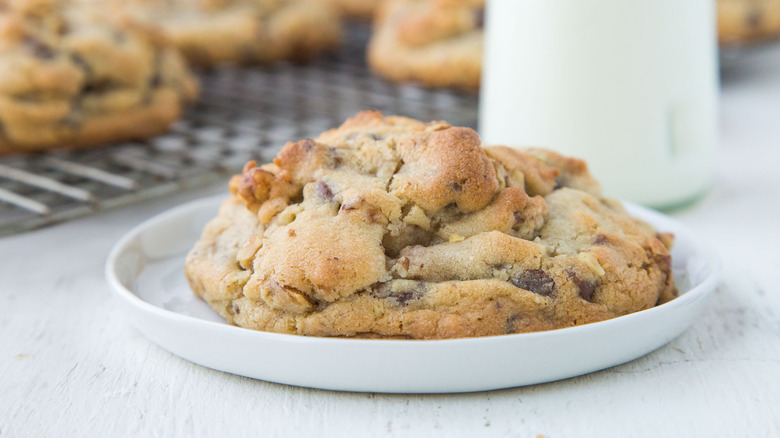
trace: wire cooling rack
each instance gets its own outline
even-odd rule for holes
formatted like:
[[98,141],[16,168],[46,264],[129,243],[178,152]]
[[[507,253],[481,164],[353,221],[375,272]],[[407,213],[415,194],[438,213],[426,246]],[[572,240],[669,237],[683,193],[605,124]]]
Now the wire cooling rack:
[[308,65],[284,63],[266,67],[243,68],[221,67],[201,73],[202,97],[167,134],[141,142],[133,142],[85,151],[58,151],[32,155],[0,157],[0,235],[11,234],[74,218],[118,206],[205,184],[235,172],[248,160],[270,161],[287,141],[316,136],[320,132],[337,126],[345,119],[364,109],[380,109],[386,114],[404,115],[422,120],[445,120],[454,125],[475,127],[477,116],[477,95],[446,90],[430,90],[411,85],[391,84],[371,75],[365,63],[365,45],[370,34],[366,25],[350,25],[343,46],[338,52],[323,57]]

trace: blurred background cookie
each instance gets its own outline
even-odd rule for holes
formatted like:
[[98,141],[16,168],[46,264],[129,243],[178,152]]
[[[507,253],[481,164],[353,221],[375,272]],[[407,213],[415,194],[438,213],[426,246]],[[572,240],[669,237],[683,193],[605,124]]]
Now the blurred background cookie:
[[318,0],[142,0],[123,1],[119,3],[137,19],[161,28],[164,32],[192,63],[208,66],[223,62],[246,63],[261,63],[284,59],[305,60],[320,52],[334,47],[339,43],[341,32],[338,12],[331,3]]
[[171,123],[180,117],[183,105],[197,96],[197,83],[179,53],[168,44],[163,36],[118,14],[108,14],[51,0],[33,1],[0,1],[0,153],[41,150],[59,147],[79,148],[110,142],[146,138],[166,131]]
[[383,4],[375,19],[374,33],[368,47],[368,63],[377,74],[394,81],[414,81],[432,87],[452,87],[474,89],[479,87],[481,71],[484,17],[484,0],[390,0]]
[[718,31],[720,45],[738,45],[757,42],[774,38],[780,38],[780,0],[718,0],[717,5]]
[[327,2],[331,3],[337,7],[345,17],[368,19],[372,17],[374,13],[378,8],[382,1],[383,0],[324,0]]

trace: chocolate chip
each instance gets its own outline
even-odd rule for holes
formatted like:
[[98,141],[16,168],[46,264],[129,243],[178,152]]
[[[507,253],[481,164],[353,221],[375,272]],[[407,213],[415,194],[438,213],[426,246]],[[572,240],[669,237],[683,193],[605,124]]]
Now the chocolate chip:
[[322,199],[327,202],[333,201],[334,195],[329,185],[322,180],[319,180],[317,183],[316,190],[318,197]]
[[127,40],[127,35],[115,29],[112,33],[112,37],[115,42],[119,44],[123,44],[128,41]]
[[514,221],[514,226],[515,226],[519,225],[526,221],[522,210],[518,210],[520,211],[516,211],[513,213]]
[[374,208],[372,208],[367,211],[367,217],[370,223],[380,223],[385,218],[384,214],[382,214],[381,210]]
[[763,17],[760,10],[756,8],[750,10],[746,17],[746,22],[748,26],[755,29],[760,27],[763,21]]
[[596,245],[604,245],[609,244],[609,240],[608,237],[602,234],[597,234],[592,242]]
[[327,150],[329,156],[331,160],[330,167],[334,168],[338,168],[342,167],[344,161],[340,150],[336,148],[330,147]]
[[473,14],[474,23],[475,27],[479,28],[480,29],[484,28],[485,20],[485,13],[483,8],[481,8],[474,11]]
[[553,296],[556,290],[556,285],[553,279],[543,271],[534,269],[521,272],[513,276],[509,279],[510,283],[516,286],[516,287],[530,291],[540,295],[549,297]]
[[587,301],[592,302],[592,297],[598,286],[598,283],[593,281],[583,279],[576,276],[571,277],[578,289],[579,295],[581,298]]
[[157,71],[150,77],[149,82],[149,87],[153,89],[158,88],[162,85],[162,76],[159,71]]
[[71,114],[59,121],[61,125],[72,129],[78,129],[83,122],[83,116],[79,113],[71,113]]
[[511,272],[512,268],[512,265],[500,263],[497,263],[490,265],[490,269],[491,269],[494,277],[508,276]]
[[14,99],[19,102],[30,103],[39,103],[41,99],[40,95],[37,93],[32,92],[34,93],[27,93],[21,94],[14,96]]
[[397,301],[399,305],[405,306],[410,300],[418,298],[414,292],[400,292],[402,293],[393,294],[393,298]]
[[84,115],[83,111],[81,107],[81,103],[78,99],[73,99],[70,103],[70,111],[66,117],[62,119],[59,123],[63,126],[73,129],[78,129],[82,124],[84,120]]
[[461,184],[457,182],[452,182],[454,183],[450,183],[450,187],[454,190],[458,192],[461,192],[462,190],[462,186]]
[[290,204],[298,204],[302,202],[303,202],[303,195],[302,190],[297,192],[294,195],[289,198],[290,202]]
[[306,139],[300,140],[299,143],[303,149],[307,152],[308,152],[312,151],[315,147],[316,146],[315,142],[311,139]]
[[357,209],[357,203],[350,203],[348,204],[342,204],[340,208],[341,211],[349,211]]
[[32,52],[35,57],[46,60],[51,59],[55,57],[55,52],[49,47],[42,42],[34,38],[28,36],[24,39],[24,43]]
[[426,288],[424,282],[418,281],[413,287],[398,291],[393,291],[389,288],[387,283],[381,283],[377,284],[372,287],[373,295],[378,298],[383,298],[387,299],[395,304],[402,306],[406,306],[410,301],[420,299],[424,293]]
[[377,298],[385,298],[390,295],[386,283],[378,283],[373,286],[372,287],[373,296]]
[[85,75],[89,76],[92,75],[93,71],[91,67],[83,57],[76,53],[70,55],[71,60],[79,69],[83,71]]
[[108,79],[104,79],[100,80],[88,82],[83,88],[82,91],[83,94],[100,94],[104,93],[108,91],[113,87],[112,82]]
[[505,326],[505,333],[507,334],[511,334],[516,332],[516,322],[519,317],[519,314],[514,314],[507,318]]

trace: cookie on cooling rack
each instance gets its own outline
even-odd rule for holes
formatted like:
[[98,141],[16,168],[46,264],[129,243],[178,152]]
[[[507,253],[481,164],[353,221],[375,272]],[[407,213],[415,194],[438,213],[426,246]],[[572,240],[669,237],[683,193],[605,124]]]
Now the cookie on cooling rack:
[[775,38],[780,38],[780,0],[718,0],[717,5],[718,27],[719,40],[722,45],[740,45]]
[[160,27],[193,64],[208,66],[223,62],[230,62],[243,64],[268,62],[285,59],[306,60],[315,54],[335,47],[340,41],[340,23],[338,13],[330,3],[317,0],[133,0],[121,2],[136,18]]
[[475,90],[480,84],[484,15],[484,0],[390,0],[383,4],[375,19],[374,30],[368,49],[368,60],[371,67],[377,74],[394,81],[412,81],[433,87],[455,87]]
[[344,15],[348,17],[359,18],[371,18],[383,0],[323,0],[334,5]]
[[230,183],[231,194],[187,257],[185,271],[193,290],[231,323],[246,328],[298,335],[430,339],[494,335],[554,329],[603,320],[648,308],[673,299],[678,293],[673,282],[669,247],[673,238],[628,215],[619,203],[601,197],[599,184],[591,177],[584,162],[541,149],[516,150],[504,147],[482,148],[476,131],[437,122],[427,124],[403,117],[384,117],[376,112],[364,112],[316,138],[286,144],[273,163],[258,166],[252,161]]
[[184,103],[195,98],[198,84],[188,70],[182,57],[157,33],[115,15],[107,15],[53,1],[17,2],[0,0],[0,153],[33,151],[61,147],[77,148],[112,142],[149,137],[164,132],[181,114]]

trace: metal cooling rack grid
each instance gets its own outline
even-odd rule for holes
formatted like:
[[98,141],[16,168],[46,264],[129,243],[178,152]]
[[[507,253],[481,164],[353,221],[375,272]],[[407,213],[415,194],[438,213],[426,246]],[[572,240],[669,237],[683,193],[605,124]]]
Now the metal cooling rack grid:
[[337,126],[345,119],[364,109],[379,109],[388,114],[399,114],[423,120],[445,120],[455,125],[475,127],[477,116],[477,95],[443,90],[429,90],[409,85],[392,84],[372,76],[366,67],[364,53],[369,28],[358,24],[347,29],[346,43],[339,51],[307,65],[285,63],[263,68],[241,68],[221,67],[201,74],[202,97],[167,134],[141,142],[134,142],[86,151],[55,151],[36,155],[0,157],[0,235],[12,234],[208,183],[235,172],[248,160],[269,161],[287,141],[314,136],[323,131]]

